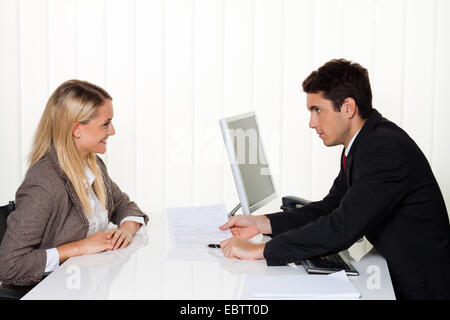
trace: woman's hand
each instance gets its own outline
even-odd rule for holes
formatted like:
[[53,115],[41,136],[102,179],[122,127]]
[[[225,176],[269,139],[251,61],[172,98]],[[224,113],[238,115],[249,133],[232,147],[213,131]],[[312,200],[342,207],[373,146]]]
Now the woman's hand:
[[83,255],[93,254],[114,249],[110,234],[109,232],[97,232],[84,239],[77,241],[67,243],[56,248],[58,252],[60,265],[69,258],[71,257]]
[[114,250],[120,248],[125,248],[131,241],[134,235],[142,224],[132,221],[125,221],[120,227],[120,228],[106,232],[97,232],[81,240],[64,244],[56,248],[58,252],[60,263],[61,264],[69,258],[76,256],[94,254],[106,251]]
[[141,224],[133,221],[125,221],[119,228],[109,231],[111,238],[113,246],[112,250],[115,250],[119,248],[123,248],[127,247],[132,240],[135,234],[140,228]]
[[97,232],[79,241],[80,255],[86,255],[93,254],[105,251],[112,250],[113,248],[113,244],[111,238],[110,232]]

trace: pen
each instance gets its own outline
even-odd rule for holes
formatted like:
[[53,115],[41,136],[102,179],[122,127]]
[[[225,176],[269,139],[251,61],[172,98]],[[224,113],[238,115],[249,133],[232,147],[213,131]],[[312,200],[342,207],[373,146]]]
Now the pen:
[[221,248],[220,244],[208,244],[207,247],[210,248]]

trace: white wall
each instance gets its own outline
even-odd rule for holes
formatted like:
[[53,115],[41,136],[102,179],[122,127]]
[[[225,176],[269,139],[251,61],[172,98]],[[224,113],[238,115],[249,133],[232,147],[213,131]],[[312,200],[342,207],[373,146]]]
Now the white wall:
[[[112,137],[105,157],[111,176],[147,213],[158,213],[168,206],[211,204],[225,201],[230,210],[238,201],[218,123],[219,118],[253,110],[257,112],[268,157],[280,195],[292,194],[318,200],[327,193],[338,170],[341,147],[326,148],[308,126],[308,114],[300,84],[309,73],[330,59],[344,57],[358,62],[368,68],[374,96],[374,105],[381,113],[401,126],[413,137],[428,157],[449,206],[450,202],[450,155],[447,122],[450,117],[450,42],[450,1],[440,0],[188,0],[0,0],[0,202],[11,200],[24,175],[31,139],[49,95],[63,81],[73,78],[87,80],[104,87],[114,98],[116,136]],[[276,211],[281,203],[277,200],[266,206],[263,211]]]

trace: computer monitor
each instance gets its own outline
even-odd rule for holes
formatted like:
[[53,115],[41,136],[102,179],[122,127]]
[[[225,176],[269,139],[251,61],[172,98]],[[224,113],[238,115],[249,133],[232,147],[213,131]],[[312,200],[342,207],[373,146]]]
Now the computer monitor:
[[277,196],[267,160],[262,143],[255,112],[251,112],[219,120],[234,179],[240,202],[229,215],[233,215],[241,206],[243,214],[250,214],[263,206],[272,200]]

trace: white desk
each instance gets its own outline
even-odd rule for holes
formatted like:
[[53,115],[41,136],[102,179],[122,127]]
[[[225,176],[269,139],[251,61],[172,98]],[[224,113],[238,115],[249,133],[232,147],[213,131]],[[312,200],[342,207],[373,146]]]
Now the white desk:
[[[243,299],[242,290],[244,274],[261,275],[307,274],[302,266],[295,268],[287,266],[267,267],[265,260],[247,261],[226,258],[221,255],[220,249],[198,249],[202,251],[175,252],[171,247],[166,218],[164,214],[155,214],[150,217],[149,225],[140,229],[131,243],[127,248],[98,254],[70,258],[26,295],[22,299],[206,299]],[[352,283],[361,294],[361,299],[395,299],[386,261],[377,253],[370,253],[360,261],[353,263],[361,275],[350,278]]]

